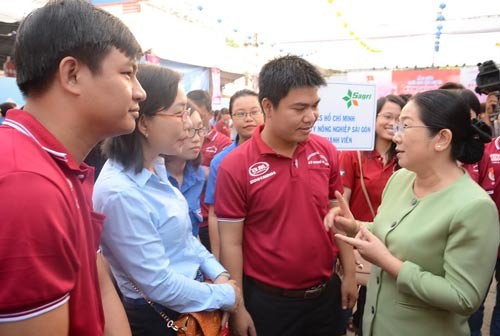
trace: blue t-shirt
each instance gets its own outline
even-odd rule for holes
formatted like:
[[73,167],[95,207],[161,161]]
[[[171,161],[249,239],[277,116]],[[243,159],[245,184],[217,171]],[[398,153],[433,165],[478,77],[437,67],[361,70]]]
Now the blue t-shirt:
[[205,180],[205,173],[201,166],[195,168],[188,162],[184,170],[183,177],[183,183],[180,189],[178,182],[167,170],[168,178],[172,185],[181,191],[181,192],[188,202],[190,219],[192,224],[192,231],[194,236],[197,237],[199,232],[199,224],[203,219],[201,215],[200,197]]
[[207,182],[205,194],[205,204],[212,205],[215,203],[215,192],[217,171],[223,159],[234,149],[238,146],[239,137],[237,136],[234,142],[230,145],[225,148],[212,159],[210,166],[209,176]]

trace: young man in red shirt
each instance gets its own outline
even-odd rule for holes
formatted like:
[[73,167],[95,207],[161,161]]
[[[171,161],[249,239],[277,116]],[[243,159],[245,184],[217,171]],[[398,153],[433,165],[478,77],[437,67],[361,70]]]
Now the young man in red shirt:
[[[259,99],[265,115],[265,124],[257,128],[251,139],[234,149],[221,163],[217,175],[215,213],[218,219],[221,251],[221,261],[244,290],[244,306],[231,315],[230,325],[236,335],[340,335],[343,325],[342,308],[353,307],[357,293],[352,249],[342,243],[336,243],[332,235],[324,230],[323,221],[332,206],[336,205],[334,192],[342,189],[337,149],[324,138],[310,133],[318,117],[319,87],[326,84],[318,70],[308,62],[296,56],[286,56],[271,61],[264,66],[259,75]],[[343,284],[333,270],[338,251],[345,272]]]
[[26,17],[19,27],[15,44],[15,62],[17,66],[17,83],[27,100],[23,110],[10,110],[0,129],[0,239],[0,331],[1,335],[73,336],[130,335],[130,328],[102,257],[98,251],[103,215],[92,212],[93,169],[82,162],[91,149],[103,138],[129,132],[134,129],[140,102],[146,96],[136,77],[136,60],[140,53],[140,47],[128,28],[116,18],[83,0],[56,0],[35,11]]
[[[211,106],[211,98],[208,92],[201,90],[194,90],[187,93],[188,102],[193,108],[199,112],[203,122],[203,126],[210,130],[203,142],[201,150],[202,160],[201,165],[205,170],[205,181],[208,177],[210,164],[215,155],[221,152],[221,151],[232,143],[230,138],[216,130],[215,127],[210,126],[210,121],[212,109]],[[203,245],[211,252],[210,240],[209,238],[208,219],[209,209],[207,204],[204,203],[206,185],[205,183],[200,199],[201,212],[202,220],[199,225],[199,238]]]

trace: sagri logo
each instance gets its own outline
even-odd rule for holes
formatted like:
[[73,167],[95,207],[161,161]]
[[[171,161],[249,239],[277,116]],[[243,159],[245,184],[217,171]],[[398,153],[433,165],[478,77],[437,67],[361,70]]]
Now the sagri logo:
[[354,106],[358,106],[359,104],[358,100],[367,100],[371,98],[373,96],[370,94],[365,94],[357,92],[353,92],[349,89],[347,93],[347,95],[342,98],[347,104],[347,108],[349,108],[354,105]]

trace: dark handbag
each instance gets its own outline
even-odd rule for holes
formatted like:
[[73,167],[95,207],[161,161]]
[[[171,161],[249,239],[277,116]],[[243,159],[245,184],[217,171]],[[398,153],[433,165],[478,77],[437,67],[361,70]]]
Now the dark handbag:
[[178,336],[229,336],[229,331],[227,327],[221,330],[222,312],[221,310],[207,311],[184,313],[180,315],[178,319],[174,321],[166,315],[163,311],[159,310],[149,298],[144,294],[139,289],[131,280],[130,282],[132,286],[146,301],[167,323],[167,327],[175,331]]

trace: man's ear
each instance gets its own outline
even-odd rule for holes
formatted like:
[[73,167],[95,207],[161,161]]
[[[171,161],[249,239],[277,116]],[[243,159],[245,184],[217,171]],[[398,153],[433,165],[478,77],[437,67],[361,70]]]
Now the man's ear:
[[61,87],[66,91],[71,93],[75,95],[81,95],[81,88],[79,84],[81,84],[81,73],[83,66],[83,64],[75,58],[71,56],[67,56],[61,60],[56,76]]
[[264,115],[265,115],[266,119],[269,118],[271,118],[271,112],[272,112],[274,107],[272,102],[267,98],[263,98],[261,103]]

